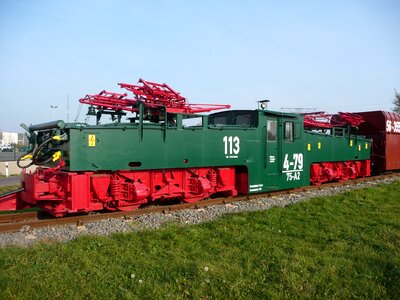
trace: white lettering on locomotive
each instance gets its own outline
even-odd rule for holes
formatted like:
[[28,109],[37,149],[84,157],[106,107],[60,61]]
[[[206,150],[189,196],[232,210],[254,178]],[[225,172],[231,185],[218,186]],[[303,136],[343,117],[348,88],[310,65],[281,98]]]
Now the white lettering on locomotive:
[[226,158],[238,158],[238,155],[240,151],[240,141],[239,137],[235,136],[236,137],[230,136],[225,136],[223,137],[224,147],[224,153]]
[[263,186],[263,184],[252,184],[254,185],[250,185],[249,188],[249,192],[254,192],[261,191]]
[[285,156],[283,164],[283,168],[282,172],[287,174],[286,175],[286,180],[289,181],[300,180],[301,175],[300,177],[304,165],[303,160],[303,154],[301,153],[293,153],[292,158],[293,159],[289,159],[289,154],[285,154]]

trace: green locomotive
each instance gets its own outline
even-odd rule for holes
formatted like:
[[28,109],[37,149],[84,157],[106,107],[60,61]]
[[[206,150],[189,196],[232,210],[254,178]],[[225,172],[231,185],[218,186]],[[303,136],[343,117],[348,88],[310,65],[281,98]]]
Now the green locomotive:
[[[303,115],[270,111],[262,109],[250,110],[230,110],[204,115],[196,113],[222,107],[193,105],[186,104],[185,99],[166,85],[161,85],[141,80],[143,86],[120,84],[138,96],[134,99],[126,99],[126,95],[104,92],[81,99],[82,103],[90,104],[89,114],[97,117],[97,125],[58,121],[26,127],[29,132],[32,145],[32,163],[41,166],[33,173],[24,172],[22,176],[23,191],[3,203],[3,207],[11,206],[10,201],[17,203],[17,207],[37,206],[57,216],[78,212],[86,212],[103,209],[120,210],[132,210],[143,204],[175,198],[188,202],[193,202],[216,195],[228,195],[247,194],[294,188],[309,185],[370,175],[370,156],[371,140],[356,134],[354,127],[345,122],[338,126],[326,126],[321,129],[316,126],[306,129]],[[101,116],[110,114],[115,123],[101,124]],[[127,122],[121,122],[127,111],[133,113]]]

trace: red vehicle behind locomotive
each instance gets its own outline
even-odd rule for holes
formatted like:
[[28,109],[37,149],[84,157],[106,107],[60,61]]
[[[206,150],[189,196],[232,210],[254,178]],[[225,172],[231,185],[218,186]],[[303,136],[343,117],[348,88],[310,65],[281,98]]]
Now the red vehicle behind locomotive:
[[359,134],[371,137],[373,141],[371,157],[373,173],[378,174],[389,171],[400,170],[400,114],[392,112],[378,111],[369,111],[367,112],[361,112],[355,113],[364,119],[364,122],[359,125]]

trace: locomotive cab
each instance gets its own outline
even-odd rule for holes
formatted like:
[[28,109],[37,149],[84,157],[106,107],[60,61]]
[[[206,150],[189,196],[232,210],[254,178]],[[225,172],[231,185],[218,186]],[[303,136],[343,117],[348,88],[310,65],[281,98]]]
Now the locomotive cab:
[[308,183],[308,175],[305,166],[303,132],[303,119],[301,115],[282,113],[269,111],[265,111],[261,113],[263,121],[263,129],[264,175],[266,179],[266,186],[267,190],[285,189],[298,187]]
[[[242,159],[231,161],[237,168],[240,166],[248,171],[248,192],[252,193],[282,189],[293,188],[307,184],[309,178],[307,173],[304,169],[304,157],[303,152],[304,144],[302,132],[303,123],[303,119],[301,115],[277,112],[265,110],[233,110],[223,112],[215,113],[209,116],[209,124],[216,128],[221,128],[222,130],[235,129],[237,133],[239,132],[243,133],[243,137],[237,136],[232,138],[240,142],[240,151],[243,156]],[[227,155],[228,159],[232,156]]]

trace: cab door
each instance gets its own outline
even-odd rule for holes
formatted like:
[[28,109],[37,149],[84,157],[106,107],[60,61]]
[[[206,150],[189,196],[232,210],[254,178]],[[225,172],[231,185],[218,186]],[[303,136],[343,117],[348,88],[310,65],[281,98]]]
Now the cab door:
[[267,119],[266,129],[265,136],[265,146],[264,169],[264,173],[266,177],[266,188],[272,190],[278,188],[279,168],[279,145],[280,141],[279,136],[279,130],[278,117],[272,116],[268,116]]
[[304,141],[301,134],[303,125],[298,118],[288,118],[290,117],[282,119],[282,128],[281,145],[279,154],[280,158],[280,172],[281,176],[279,184],[280,189],[285,189],[298,187],[304,185],[307,179],[307,171],[305,167],[304,156]]

